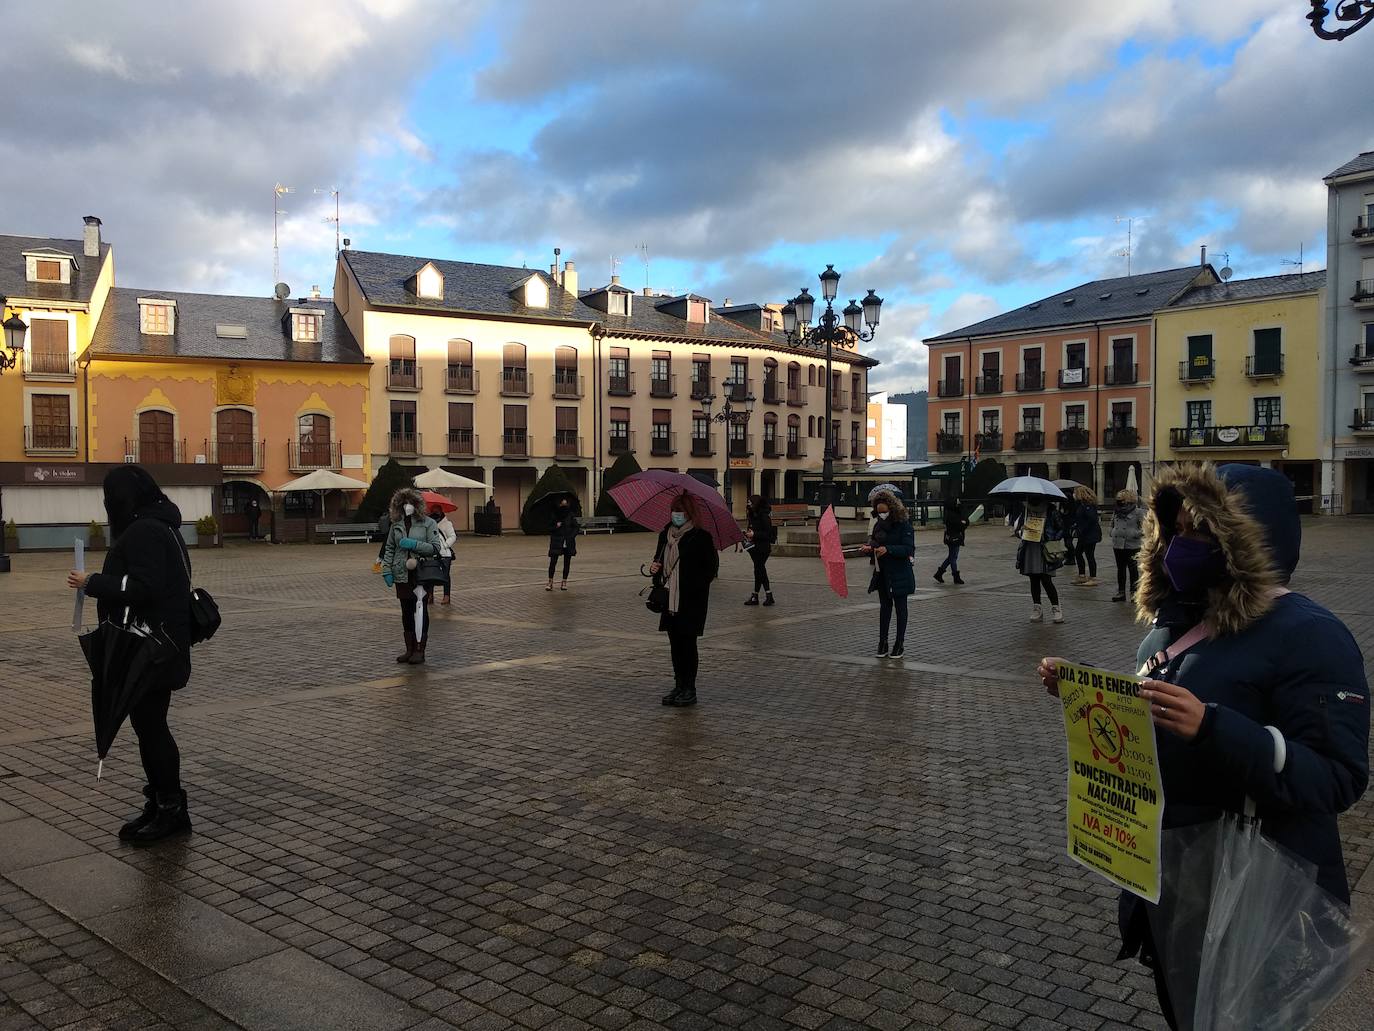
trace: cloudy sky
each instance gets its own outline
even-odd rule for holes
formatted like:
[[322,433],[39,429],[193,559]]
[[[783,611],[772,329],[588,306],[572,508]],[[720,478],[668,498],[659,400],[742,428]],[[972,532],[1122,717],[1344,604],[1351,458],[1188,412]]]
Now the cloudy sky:
[[914,0],[676,0],[455,0],[269,0],[81,3],[54,1],[6,5],[6,103],[0,106],[0,233],[78,237],[83,214],[102,216],[122,286],[268,294],[272,283],[273,184],[294,187],[281,202],[282,277],[297,291],[333,282],[333,189],[340,191],[343,231],[355,247],[468,260],[548,266],[554,245],[578,263],[584,288],[606,281],[614,257],[625,282],[737,301],[785,299],[832,262],[842,273],[842,301],[873,287],[889,301],[874,352],[885,362],[875,381],[898,390],[926,381],[921,339],[1087,279],[1125,273],[1126,224],[1118,216],[1134,216],[1132,267],[1138,271],[1194,263],[1204,242],[1243,276],[1275,274],[1304,247],[1309,270],[1325,264],[1323,174],[1374,144],[1374,130],[1356,101],[1374,81],[1374,27],[1340,44],[1317,41],[1297,0],[1212,4],[1171,0],[1026,0],[980,5]]

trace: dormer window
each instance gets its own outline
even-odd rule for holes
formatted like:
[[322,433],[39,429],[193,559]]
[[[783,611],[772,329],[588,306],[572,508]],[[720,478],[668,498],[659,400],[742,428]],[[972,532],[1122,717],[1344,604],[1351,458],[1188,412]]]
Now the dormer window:
[[542,277],[534,276],[526,282],[524,290],[524,304],[529,307],[544,308],[548,307],[549,301],[549,289]]
[[415,292],[418,298],[443,301],[444,296],[444,284],[443,275],[432,262],[428,262],[418,270],[414,277],[415,283]]
[[310,309],[291,309],[291,337],[293,342],[300,343],[312,343],[321,341],[323,316],[318,310]]
[[687,308],[687,321],[693,323],[699,323],[703,324],[707,322],[708,314],[708,306],[706,301],[702,300],[689,300]]
[[607,304],[608,314],[624,316],[629,316],[629,300],[630,294],[626,292],[614,291],[607,294]]
[[24,252],[27,281],[37,283],[71,284],[73,269],[80,270],[76,265],[74,256],[51,248],[42,248],[37,250]]
[[35,280],[42,282],[61,282],[62,263],[54,259],[36,259],[35,264]]
[[172,300],[153,298],[138,298],[140,313],[140,333],[148,335],[172,335],[175,331],[175,318],[176,302]]

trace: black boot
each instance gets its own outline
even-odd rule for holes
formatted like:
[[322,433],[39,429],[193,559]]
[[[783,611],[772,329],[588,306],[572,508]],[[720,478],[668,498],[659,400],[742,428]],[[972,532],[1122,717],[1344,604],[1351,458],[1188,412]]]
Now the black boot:
[[405,633],[404,637],[406,649],[404,653],[397,656],[395,661],[399,664],[408,663],[415,652],[416,648],[416,642],[412,633]]
[[768,591],[762,604],[765,606],[772,606],[776,604],[772,591]]
[[745,606],[755,606],[759,605],[759,598],[757,592],[751,594],[745,603]]
[[933,579],[937,582],[943,584],[944,582],[943,575],[944,567],[940,567],[933,575]]
[[156,811],[152,820],[133,833],[128,840],[135,844],[150,844],[175,835],[189,833],[192,827],[187,808],[186,792],[178,790],[174,792],[157,792],[155,796]]
[[408,659],[406,660],[408,664],[417,665],[424,664],[426,660],[425,657],[425,648],[424,644],[417,644]]
[[673,695],[666,703],[670,706],[675,707],[687,707],[695,705],[697,701],[696,691],[694,686],[690,686]]
[[136,832],[149,823],[153,821],[157,811],[157,805],[154,792],[151,785],[144,785],[142,791],[146,800],[141,815],[123,825],[119,832],[119,839],[123,841],[131,841]]
[[965,582],[956,570],[953,576],[953,580],[954,584],[959,585],[963,585]]
[[664,706],[670,706],[674,705],[676,700],[683,691],[679,683],[675,682],[674,688],[660,700]]

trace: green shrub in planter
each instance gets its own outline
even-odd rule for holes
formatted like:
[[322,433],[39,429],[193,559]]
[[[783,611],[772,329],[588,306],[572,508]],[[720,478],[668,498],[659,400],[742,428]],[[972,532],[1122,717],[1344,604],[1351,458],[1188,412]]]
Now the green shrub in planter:
[[4,535],[7,542],[11,544],[18,541],[18,529],[17,522],[12,518],[4,524]]
[[215,544],[219,529],[216,519],[210,515],[198,518],[195,525],[199,543],[202,541]]
[[105,529],[103,525],[97,521],[92,520],[88,527],[87,540],[88,547],[99,548],[104,547],[106,543],[105,536]]

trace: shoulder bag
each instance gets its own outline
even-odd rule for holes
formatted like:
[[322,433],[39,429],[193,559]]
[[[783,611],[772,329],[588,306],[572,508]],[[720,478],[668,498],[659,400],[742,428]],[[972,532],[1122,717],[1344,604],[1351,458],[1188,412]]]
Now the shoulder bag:
[[[189,640],[193,646],[208,640],[213,637],[222,624],[222,618],[216,602],[207,590],[191,586],[188,603],[189,625]],[[187,575],[188,587],[191,583],[191,572],[185,544],[176,530],[168,528],[174,539],[174,546],[180,555]]]

